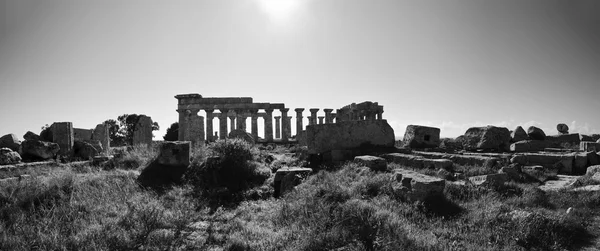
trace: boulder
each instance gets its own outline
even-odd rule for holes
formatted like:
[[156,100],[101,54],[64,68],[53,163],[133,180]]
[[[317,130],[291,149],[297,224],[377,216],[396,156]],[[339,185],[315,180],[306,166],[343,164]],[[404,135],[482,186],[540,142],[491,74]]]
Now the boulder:
[[230,138],[238,138],[242,139],[247,142],[251,144],[255,144],[254,137],[253,139],[252,135],[244,130],[238,129],[231,131],[228,136]]
[[561,123],[557,125],[557,130],[559,134],[568,134],[569,128],[566,124],[562,123]]
[[510,143],[510,139],[511,139],[509,130],[506,128],[491,126],[485,127],[473,127],[468,129],[465,134],[465,140],[463,143],[463,145],[466,150],[484,150],[505,151],[509,150]]
[[417,201],[424,201],[431,196],[443,196],[443,192],[446,183],[444,179],[439,178],[418,173],[413,171],[401,169],[395,169],[394,178],[397,183],[392,186],[395,194],[412,202]]
[[158,157],[157,158],[158,163],[163,165],[178,166],[188,166],[190,163],[190,150],[191,146],[189,141],[173,141],[171,142],[164,142],[160,144]]
[[534,126],[530,126],[527,131],[527,132],[529,139],[534,140],[545,140],[546,135],[543,130],[539,128]]
[[525,140],[528,138],[527,133],[521,126],[517,126],[517,127],[511,134],[511,142],[517,142]]
[[511,144],[510,147],[510,151],[513,152],[531,152],[544,151],[544,150],[548,145],[546,141],[538,140],[524,140]]
[[21,161],[21,157],[18,153],[14,151],[9,148],[0,148],[0,165],[10,165],[19,163]]
[[42,138],[38,135],[30,131],[29,131],[23,135],[23,138],[26,140],[42,140]]
[[87,160],[91,159],[95,156],[101,151],[99,150],[91,144],[87,142],[78,140],[74,141],[73,149],[74,157],[78,157]]
[[19,151],[20,145],[21,145],[21,141],[18,140],[16,135],[14,134],[8,134],[1,137],[0,138],[0,148],[8,148],[12,150],[13,151]]
[[370,156],[366,155],[364,156],[357,156],[354,158],[354,162],[360,165],[363,165],[370,168],[371,170],[376,171],[386,171],[387,169],[387,163],[385,159],[380,157]]
[[440,142],[440,129],[438,128],[416,125],[408,125],[405,132],[403,139],[405,147],[414,148],[435,148],[439,146]]
[[338,123],[328,124],[308,125],[306,128],[306,137],[309,154],[315,154],[327,152],[333,150],[344,150],[362,148],[393,148],[395,143],[394,132],[386,120],[365,120],[363,121],[343,121]]
[[293,190],[295,186],[296,186],[312,172],[312,169],[308,168],[282,168],[277,170],[274,179],[274,186],[275,190],[274,193],[274,197],[277,198]]
[[500,186],[507,182],[509,178],[508,174],[504,173],[498,173],[494,174],[490,174],[477,176],[468,177],[471,184],[478,186]]
[[45,160],[49,159],[54,158],[60,149],[59,145],[55,143],[48,142],[36,140],[24,140],[21,145],[21,153],[23,159],[36,160]]

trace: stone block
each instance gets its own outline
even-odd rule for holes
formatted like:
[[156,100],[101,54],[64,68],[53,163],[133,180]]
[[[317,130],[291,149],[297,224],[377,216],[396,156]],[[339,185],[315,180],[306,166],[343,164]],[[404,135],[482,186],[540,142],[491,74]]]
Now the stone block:
[[278,198],[293,190],[295,186],[296,186],[309,175],[312,173],[312,169],[308,168],[282,168],[277,170],[274,179],[274,189],[275,187],[274,196],[276,198]]
[[572,172],[574,174],[584,174],[586,171],[588,160],[587,153],[575,153],[573,154],[574,160]]
[[588,152],[592,152],[590,151],[596,152],[600,151],[600,143],[584,141],[582,142],[580,142],[580,150],[583,151]]
[[[401,169],[396,169],[394,175],[395,180],[401,184],[394,186],[394,192],[404,197],[409,201],[425,201],[430,196],[443,196],[443,191],[446,183],[444,179],[439,178],[418,173],[413,171]],[[399,188],[399,185],[404,188]]]
[[424,166],[424,158],[420,156],[411,155],[407,154],[395,153],[391,153],[389,154],[384,154],[382,157],[386,159],[389,162],[395,163],[404,166],[416,168],[423,168]]
[[135,125],[133,135],[133,145],[142,145],[151,146],[152,142],[152,125],[153,123],[151,118],[147,116],[143,115],[140,115],[138,120],[136,124]]
[[172,142],[164,142],[160,144],[158,157],[157,158],[157,162],[162,165],[173,166],[188,166],[190,163],[190,151],[191,143],[187,141],[174,141]]
[[110,149],[110,141],[109,130],[109,126],[105,124],[98,124],[93,131],[92,140],[101,142],[102,148],[104,152],[108,152]]
[[577,132],[572,134],[551,135],[547,135],[545,138],[546,143],[547,141],[548,147],[570,148],[571,148],[580,144],[580,136]]
[[93,131],[93,129],[89,129],[73,128],[74,135],[74,139],[77,140],[83,141],[90,140],[92,139]]
[[548,145],[546,141],[538,140],[523,140],[525,141],[521,141],[511,144],[510,147],[510,151],[513,152],[531,152],[544,151],[544,150]]
[[527,132],[520,126],[516,126],[518,127],[512,132],[511,133],[511,142],[517,142],[525,140],[529,139],[528,138]]
[[471,184],[478,186],[500,186],[502,185],[509,180],[508,174],[504,173],[498,173],[494,174],[490,174],[477,176],[469,177],[469,180]]
[[20,146],[21,144],[21,140],[20,142],[15,134],[8,134],[1,137],[0,138],[0,148],[8,148],[12,150],[13,151],[19,151]]
[[0,165],[12,165],[21,162],[21,157],[18,153],[14,151],[9,148],[0,148]]
[[405,132],[404,137],[404,146],[412,148],[437,148],[440,143],[440,129],[438,128],[416,125],[408,125]]
[[556,154],[534,153],[524,153],[520,154],[517,154],[511,158],[510,162],[523,165],[540,165],[546,168],[558,168],[560,173],[569,174],[573,171],[574,156],[570,154]]
[[53,142],[57,144],[60,148],[58,154],[62,156],[72,156],[73,154],[74,136],[74,132],[73,127],[71,122],[56,122],[51,125],[51,127]]
[[23,138],[26,140],[42,140],[42,138],[38,135],[30,131],[29,131],[23,135]]
[[530,140],[545,140],[546,135],[544,131],[543,130],[539,128],[534,126],[530,126],[527,131],[528,136]]
[[587,166],[591,166],[598,165],[600,164],[600,159],[596,152],[588,152],[586,153],[588,161]]
[[306,136],[309,153],[314,154],[322,153],[334,150],[341,150],[354,149],[364,147],[380,147],[393,148],[395,142],[393,129],[389,125],[386,120],[366,120],[364,121],[345,121],[333,124],[309,125],[306,129]]
[[101,150],[102,149],[99,150],[91,144],[87,142],[79,140],[76,140],[74,143],[73,152],[73,156],[81,158],[85,160],[92,159],[93,157],[98,155]]
[[21,145],[21,155],[23,159],[34,160],[45,160],[49,159],[54,158],[59,151],[60,148],[58,144],[54,143],[41,141],[37,140],[24,140]]
[[463,145],[466,150],[483,150],[504,151],[508,151],[509,149],[511,137],[508,129],[502,127],[489,126],[485,127],[473,127],[468,129],[465,134],[464,137]]
[[354,158],[354,162],[360,165],[363,165],[370,168],[371,170],[376,171],[385,171],[387,168],[387,164],[386,159],[379,157],[364,155],[366,156],[357,156]]
[[588,135],[580,134],[580,141],[595,142],[597,141],[592,137]]

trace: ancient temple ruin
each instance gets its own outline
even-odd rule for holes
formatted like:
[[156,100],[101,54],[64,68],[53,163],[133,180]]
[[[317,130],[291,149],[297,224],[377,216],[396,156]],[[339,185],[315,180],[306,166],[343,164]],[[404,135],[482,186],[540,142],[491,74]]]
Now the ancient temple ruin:
[[[292,141],[291,128],[292,116],[288,116],[289,109],[282,103],[255,103],[251,97],[203,97],[199,94],[182,94],[174,96],[178,100],[179,126],[178,141],[190,141],[194,144],[201,143],[206,141],[211,142],[217,140],[216,134],[214,134],[213,121],[216,117],[219,121],[218,139],[226,139],[230,131],[241,130],[247,131],[247,118],[251,118],[250,133],[256,142],[288,142]],[[382,120],[383,107],[374,102],[364,102],[358,104],[354,103],[337,110],[333,113],[334,109],[323,109],[324,116],[319,116],[319,108],[309,108],[308,125],[329,124],[345,121],[360,120]],[[296,108],[296,131],[298,135],[304,130],[303,115],[305,108]],[[258,131],[258,121],[260,117],[264,122],[264,138],[259,138]],[[282,116],[274,116],[273,112],[278,110]],[[198,114],[201,110],[205,112],[206,118]],[[272,122],[275,118],[275,130]]]

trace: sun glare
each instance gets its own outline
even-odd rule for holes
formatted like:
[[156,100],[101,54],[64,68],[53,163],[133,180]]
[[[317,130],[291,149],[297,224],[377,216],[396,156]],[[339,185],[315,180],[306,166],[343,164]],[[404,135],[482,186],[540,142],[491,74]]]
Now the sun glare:
[[258,3],[261,10],[265,12],[268,16],[270,18],[275,21],[280,22],[288,20],[297,10],[303,0],[257,0]]

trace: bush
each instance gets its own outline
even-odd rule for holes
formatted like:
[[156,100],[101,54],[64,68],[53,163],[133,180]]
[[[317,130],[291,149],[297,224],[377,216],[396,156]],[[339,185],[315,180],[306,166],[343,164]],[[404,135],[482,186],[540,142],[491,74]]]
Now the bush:
[[233,139],[229,140],[220,140],[208,146],[207,151],[210,156],[205,162],[193,162],[185,176],[186,181],[195,187],[200,192],[214,192],[220,189],[227,189],[227,192],[234,193],[242,192],[247,189],[263,183],[270,175],[270,170],[257,162],[253,160],[258,151],[245,141],[240,139]]

